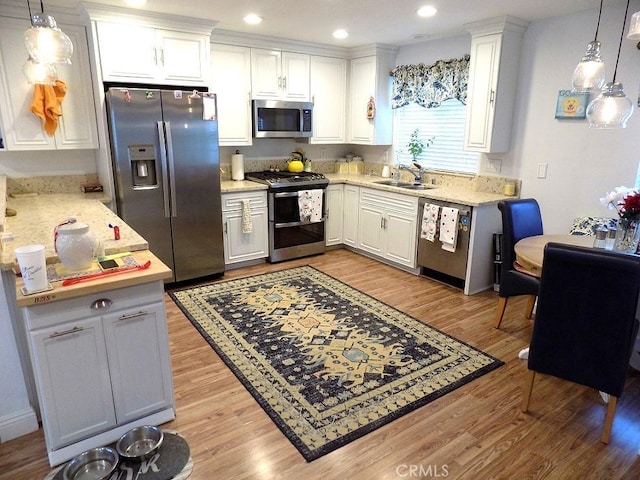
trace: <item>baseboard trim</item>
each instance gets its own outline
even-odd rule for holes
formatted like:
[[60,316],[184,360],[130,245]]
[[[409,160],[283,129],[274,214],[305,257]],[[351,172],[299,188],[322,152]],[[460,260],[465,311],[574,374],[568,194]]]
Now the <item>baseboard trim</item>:
[[35,412],[32,408],[29,408],[0,417],[0,444],[8,441],[38,430],[39,428]]

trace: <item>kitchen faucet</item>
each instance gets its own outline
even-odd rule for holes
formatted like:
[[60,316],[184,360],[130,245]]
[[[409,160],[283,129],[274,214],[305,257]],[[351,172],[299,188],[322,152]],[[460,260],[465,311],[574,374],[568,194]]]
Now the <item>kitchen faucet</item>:
[[406,165],[400,164],[398,168],[411,172],[414,177],[413,185],[418,185],[422,184],[422,176],[425,170],[420,164],[413,161],[411,165]]

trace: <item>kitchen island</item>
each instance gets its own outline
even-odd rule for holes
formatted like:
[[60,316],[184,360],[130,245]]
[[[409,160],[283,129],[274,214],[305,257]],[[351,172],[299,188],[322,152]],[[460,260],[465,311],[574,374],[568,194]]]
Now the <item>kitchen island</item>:
[[[33,430],[35,412],[39,411],[43,426],[50,465],[56,465],[87,449],[112,442],[129,429],[142,424],[162,424],[175,418],[172,380],[164,303],[164,279],[171,277],[171,270],[149,251],[147,242],[105,206],[101,199],[92,199],[82,194],[57,194],[8,198],[6,207],[16,210],[16,216],[5,218],[3,224],[4,235],[0,255],[4,301],[0,311],[0,323],[3,329],[1,351],[15,352],[16,357],[6,364],[10,369],[2,373],[0,388],[9,392],[10,398],[3,398],[0,404],[0,440],[5,441]],[[53,228],[70,217],[87,224],[106,255],[126,252],[139,266],[150,260],[150,267],[66,286],[59,281],[51,281],[52,290],[29,295],[22,294],[23,281],[15,275],[14,250],[20,245],[41,244],[45,246],[47,264],[59,262],[54,248]],[[120,227],[120,237],[117,241],[110,225]],[[3,388],[16,383],[23,385],[23,389]]]

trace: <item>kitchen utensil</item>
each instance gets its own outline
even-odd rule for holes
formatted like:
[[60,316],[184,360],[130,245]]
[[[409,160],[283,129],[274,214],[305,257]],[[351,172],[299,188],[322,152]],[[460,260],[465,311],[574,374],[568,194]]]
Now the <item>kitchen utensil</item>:
[[291,159],[288,160],[288,168],[289,172],[298,173],[302,172],[304,169],[303,159],[303,155],[299,152],[291,152]]
[[83,282],[92,280],[97,278],[101,278],[114,275],[140,270],[144,270],[149,268],[151,262],[149,259],[145,264],[137,266],[128,266],[107,270],[109,271],[102,271],[98,273],[90,274],[82,276],[67,279],[62,282],[62,286],[68,286]]
[[164,436],[161,430],[157,426],[146,426],[135,427],[121,436],[116,445],[116,450],[121,457],[127,460],[140,461],[147,460],[155,454],[162,444]]
[[100,447],[86,451],[75,457],[67,464],[63,472],[63,480],[98,480],[108,478],[118,465],[119,458],[117,453],[113,448],[107,447]]

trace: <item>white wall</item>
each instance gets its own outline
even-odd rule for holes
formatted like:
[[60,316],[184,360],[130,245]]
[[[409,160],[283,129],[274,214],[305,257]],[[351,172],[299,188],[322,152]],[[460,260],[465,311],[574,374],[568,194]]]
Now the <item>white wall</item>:
[[[555,120],[554,115],[559,89],[571,89],[571,75],[588,42],[593,40],[598,10],[590,10],[579,14],[543,20],[530,24],[524,37],[511,152],[504,157],[503,171],[512,172],[522,179],[522,197],[536,197],[541,205],[545,231],[549,233],[566,233],[574,217],[582,215],[611,216],[615,214],[599,204],[599,198],[618,185],[633,186],[640,157],[640,111],[635,111],[626,129],[599,130],[589,128],[586,120]],[[612,79],[624,14],[624,5],[609,6],[605,3],[598,38],[602,43],[602,54],[606,65],[607,81]],[[627,96],[636,104],[638,97],[638,86],[640,82],[640,53],[636,48],[636,41],[626,39],[626,30],[616,79],[624,84]],[[546,179],[537,179],[538,163],[548,163],[548,175]],[[640,1],[634,0],[631,4],[629,16],[640,9]]]
[[91,174],[96,173],[96,150],[60,150],[58,151],[46,151],[12,152],[6,151],[0,152],[0,175],[6,175],[12,178],[39,176],[55,176]]

